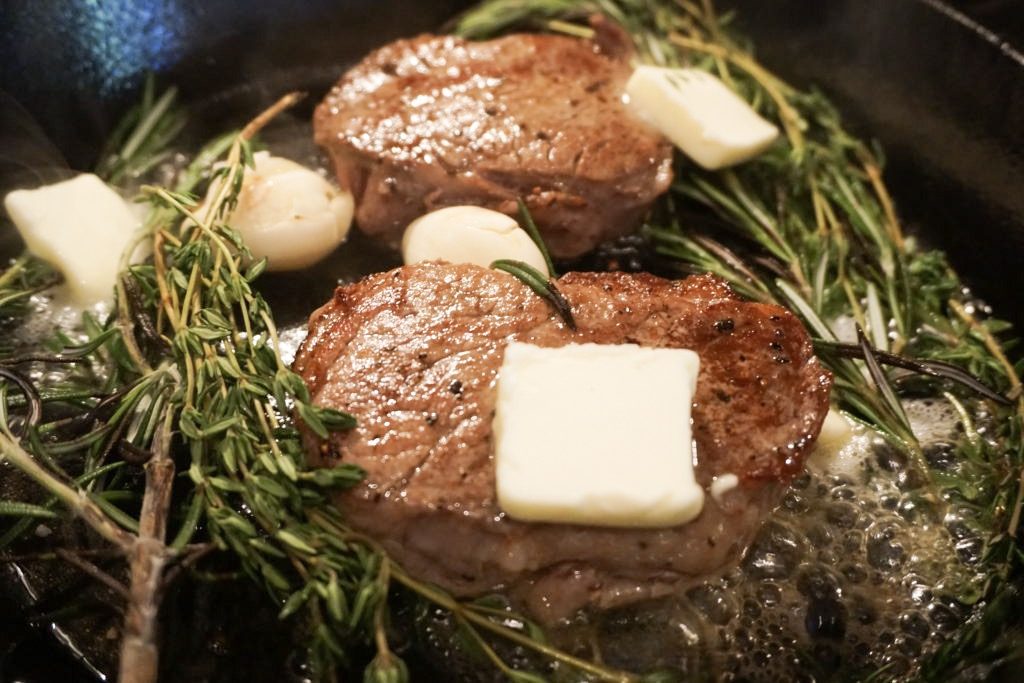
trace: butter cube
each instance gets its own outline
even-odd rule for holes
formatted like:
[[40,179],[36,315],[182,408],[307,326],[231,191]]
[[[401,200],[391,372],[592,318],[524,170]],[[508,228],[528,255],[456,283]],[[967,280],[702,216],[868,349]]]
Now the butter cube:
[[112,298],[119,271],[120,259],[140,222],[125,200],[95,175],[83,174],[69,180],[31,190],[12,191],[4,198],[5,209],[24,240],[30,252],[54,266],[63,274],[71,296],[77,304],[88,305]]
[[740,97],[716,77],[702,70],[687,68],[668,68],[643,65],[636,69],[627,83],[626,92],[630,106],[639,117],[649,122],[690,158],[705,169],[716,170],[751,159],[766,150],[778,137],[779,131],[774,125],[764,119]]
[[699,356],[690,350],[645,348],[634,345],[573,344],[558,348],[546,348],[515,342],[507,346],[498,382],[494,434],[497,496],[500,507],[513,519],[618,527],[668,527],[694,520],[702,509],[704,494],[694,477],[690,412],[699,369]]

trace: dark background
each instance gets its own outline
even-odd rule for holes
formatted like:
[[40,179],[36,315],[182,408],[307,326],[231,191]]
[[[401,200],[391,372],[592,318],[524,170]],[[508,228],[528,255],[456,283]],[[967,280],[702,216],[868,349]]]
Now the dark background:
[[959,0],[950,4],[972,18],[1020,48],[1024,44],[1024,7],[1019,0]]

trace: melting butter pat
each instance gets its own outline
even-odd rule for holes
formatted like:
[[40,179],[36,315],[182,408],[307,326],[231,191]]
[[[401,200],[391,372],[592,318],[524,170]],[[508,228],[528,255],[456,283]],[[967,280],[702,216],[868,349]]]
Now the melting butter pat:
[[24,240],[30,252],[54,266],[63,274],[70,294],[76,304],[86,306],[112,298],[122,255],[140,222],[125,200],[94,174],[82,174],[72,179],[30,190],[19,190],[8,193],[4,201],[5,209]]
[[851,422],[838,410],[831,408],[825,417],[815,445],[815,449],[830,456],[834,456],[849,444],[855,435]]
[[494,210],[468,205],[443,208],[421,216],[408,226],[403,236],[402,249],[404,263],[409,264],[433,260],[441,260],[453,263],[467,263],[487,267],[496,260],[509,259],[521,261],[549,275],[545,260],[539,248],[513,218]]
[[694,475],[690,413],[699,367],[698,354],[685,349],[657,349],[628,345],[571,344],[560,348],[546,348],[515,342],[508,344],[498,380],[494,433],[497,496],[500,507],[513,519],[617,527],[666,527],[686,523],[699,516],[705,496]]
[[636,69],[627,83],[626,92],[631,108],[668,138],[684,153],[703,168],[715,170],[751,159],[766,150],[779,136],[778,129],[759,115],[747,103],[716,77],[702,70],[686,68],[668,68],[643,65]]
[[721,503],[728,492],[734,489],[738,486],[739,482],[737,475],[730,473],[727,473],[714,477],[709,489],[711,494],[715,501]]
[[808,468],[835,475],[847,476],[856,480],[863,471],[865,447],[869,444],[872,436],[835,408],[831,408],[825,417],[818,437],[810,453],[808,460]]

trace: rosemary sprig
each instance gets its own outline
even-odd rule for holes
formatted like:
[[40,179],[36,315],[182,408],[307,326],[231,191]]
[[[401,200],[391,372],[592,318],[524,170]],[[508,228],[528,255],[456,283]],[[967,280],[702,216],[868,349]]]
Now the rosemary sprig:
[[59,515],[51,509],[42,506],[26,503],[7,501],[0,501],[0,516],[6,516],[24,518],[49,519],[56,519]]
[[[997,392],[957,365],[937,360],[923,360],[890,353],[871,347],[870,354],[879,363],[893,367],[899,368],[930,377],[947,379],[967,388],[983,397],[1005,406],[1013,406],[1013,401]],[[830,341],[816,340],[815,345],[821,352],[832,353],[847,358],[866,359],[863,345],[845,344]]]
[[521,261],[505,259],[500,259],[493,262],[490,267],[513,275],[549,303],[562,319],[570,330],[576,331],[576,324],[572,312],[571,305],[557,287],[552,280],[528,264]]
[[521,225],[541,252],[548,272],[551,278],[557,278],[558,276],[548,249],[546,244],[537,227],[528,208],[522,198],[517,198],[517,206]]
[[183,109],[177,106],[177,89],[171,86],[157,97],[155,77],[151,72],[145,82],[141,101],[124,116],[108,139],[95,172],[112,185],[120,186],[129,180],[138,179],[170,156],[170,146],[184,127],[186,120]]

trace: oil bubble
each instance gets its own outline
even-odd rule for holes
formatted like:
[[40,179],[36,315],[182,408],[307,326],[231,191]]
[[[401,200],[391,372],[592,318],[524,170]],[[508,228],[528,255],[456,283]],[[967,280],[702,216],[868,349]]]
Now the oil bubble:
[[805,621],[805,625],[808,635],[813,638],[841,639],[846,634],[846,609],[840,601],[834,598],[827,598],[823,599],[812,599],[809,603]]
[[900,625],[902,630],[906,633],[919,639],[926,639],[930,634],[931,629],[926,619],[918,611],[904,613],[900,618]]
[[829,570],[821,566],[811,566],[800,571],[796,583],[798,591],[803,595],[811,599],[824,600],[837,598],[840,594],[839,581]]
[[744,565],[753,577],[780,579],[789,577],[795,569],[804,549],[804,545],[798,535],[779,522],[768,522],[749,550]]
[[725,625],[731,620],[735,612],[729,594],[712,586],[704,585],[690,590],[686,594],[692,604],[706,616],[711,623],[718,625]]
[[897,541],[898,532],[893,524],[885,523],[880,525],[876,523],[869,532],[867,544],[867,557],[871,566],[880,571],[890,571],[900,568],[904,563],[906,556],[903,546]]

